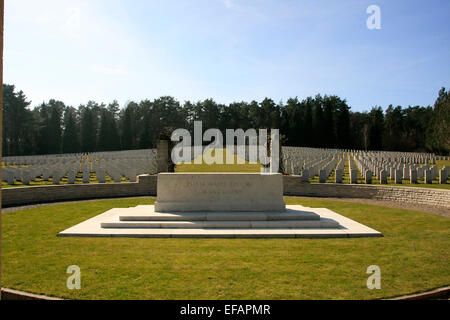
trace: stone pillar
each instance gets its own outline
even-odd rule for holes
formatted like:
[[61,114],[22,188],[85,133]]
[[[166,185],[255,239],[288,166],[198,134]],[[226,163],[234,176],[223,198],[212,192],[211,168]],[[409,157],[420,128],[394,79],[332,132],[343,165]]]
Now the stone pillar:
[[169,150],[168,145],[168,141],[166,140],[159,140],[157,143],[157,173],[164,172],[168,172],[169,160],[169,153],[168,155]]
[[417,169],[410,169],[410,183],[412,184],[416,184],[417,182]]
[[385,170],[381,170],[380,173],[380,183],[383,184],[387,184],[387,172]]
[[371,184],[372,182],[372,172],[370,170],[366,170],[365,173],[365,183],[367,184]]
[[402,184],[402,171],[400,170],[395,170],[395,183],[398,184]]
[[342,183],[343,177],[343,170],[339,169],[338,168],[335,172],[335,183]]
[[433,178],[433,174],[431,170],[426,170],[425,173],[425,183],[428,184],[432,184]]

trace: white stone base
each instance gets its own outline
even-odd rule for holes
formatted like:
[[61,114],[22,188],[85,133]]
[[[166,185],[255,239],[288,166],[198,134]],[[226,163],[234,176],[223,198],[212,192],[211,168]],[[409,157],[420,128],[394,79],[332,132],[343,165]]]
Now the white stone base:
[[377,231],[325,208],[312,208],[295,205],[286,206],[286,212],[167,212],[163,213],[155,212],[154,205],[144,205],[131,208],[115,208],[85,221],[59,233],[58,236],[111,237],[194,238],[330,238],[353,237],[381,237],[381,233]]

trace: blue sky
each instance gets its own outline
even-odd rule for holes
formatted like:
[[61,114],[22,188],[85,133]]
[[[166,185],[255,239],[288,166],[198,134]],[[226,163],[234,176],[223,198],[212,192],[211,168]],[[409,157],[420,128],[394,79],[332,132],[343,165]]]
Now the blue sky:
[[[5,0],[4,82],[23,90],[34,106],[52,98],[59,99],[70,105],[77,106],[90,100],[107,103],[117,98],[122,107],[129,100],[153,99],[163,95],[171,95],[181,101],[213,98],[219,102],[262,100],[266,96],[278,101],[297,96],[301,98],[317,94],[336,94],[346,99],[354,111],[367,110],[376,105],[433,105],[440,87],[450,87],[450,0],[411,1],[315,0],[189,0],[169,1],[117,0]],[[367,7],[374,4],[381,8],[381,30],[370,30],[366,27]]]

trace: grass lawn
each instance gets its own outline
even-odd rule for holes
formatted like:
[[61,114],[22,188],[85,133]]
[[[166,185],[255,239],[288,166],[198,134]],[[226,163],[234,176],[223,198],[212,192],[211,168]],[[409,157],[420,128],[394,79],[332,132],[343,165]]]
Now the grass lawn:
[[[218,148],[214,149],[210,149],[205,155],[199,155],[195,160],[190,163],[183,163],[177,164],[175,168],[175,172],[261,172],[261,164],[251,164],[247,161],[241,159],[241,164],[237,162],[239,158],[236,154],[232,155],[230,153],[226,148]],[[217,151],[222,153],[222,164],[213,163],[213,160]],[[226,164],[226,158],[227,154],[233,158],[233,164]],[[203,164],[195,164],[194,161],[199,161]],[[211,163],[213,164],[205,164],[207,163]]]
[[[155,198],[118,199],[55,205],[3,214],[3,286],[10,288],[72,299],[368,299],[389,297],[426,290],[450,284],[450,219],[420,212],[362,204],[325,200],[290,198],[284,200],[289,204],[300,204],[313,207],[326,207],[384,233],[383,238],[331,239],[141,239],[119,238],[60,238],[56,236],[58,232],[114,207],[126,207],[153,203]],[[381,290],[369,290],[366,286],[367,277],[366,270],[369,265],[378,265],[381,269]],[[68,290],[66,268],[71,265],[78,265],[81,269],[81,290]]]

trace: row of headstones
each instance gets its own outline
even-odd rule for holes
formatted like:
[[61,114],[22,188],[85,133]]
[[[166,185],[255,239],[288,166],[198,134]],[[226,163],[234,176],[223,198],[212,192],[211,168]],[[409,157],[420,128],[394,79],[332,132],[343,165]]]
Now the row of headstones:
[[[423,175],[424,182],[431,185],[436,176],[435,170],[432,169],[436,166],[430,169],[418,168],[411,168],[407,171],[406,167],[402,170],[400,169],[390,168],[389,177],[397,184],[402,184],[402,180],[409,180],[410,184],[414,184],[418,183],[419,178],[419,173]],[[388,171],[384,169],[380,169],[375,175],[381,184],[388,184]],[[444,169],[444,168],[439,171],[439,184],[445,184],[448,179],[449,173],[448,169]],[[373,172],[369,169],[362,171],[365,184],[371,184],[372,180]],[[358,170],[350,170],[350,183],[357,183]]]
[[74,183],[78,172],[83,172],[83,182],[89,182],[90,172],[95,172],[100,183],[105,183],[105,171],[117,182],[120,182],[120,176],[123,175],[132,182],[136,181],[136,174],[152,173],[156,172],[156,159],[140,158],[138,159],[125,159],[118,160],[86,162],[81,164],[77,161],[69,163],[58,162],[51,165],[38,165],[23,167],[6,167],[2,168],[3,181],[5,181],[9,184],[14,184],[14,180],[19,180],[26,184],[38,177],[48,181],[51,176],[53,179],[53,183],[58,184],[62,177],[68,176],[68,183]]
[[2,159],[6,166],[17,165],[44,165],[56,162],[66,163],[77,162],[83,162],[87,160],[98,159],[112,160],[117,159],[144,158],[156,158],[156,149],[142,149],[140,150],[130,150],[122,151],[102,152],[84,153],[68,154],[43,155],[31,156],[13,156],[5,157]]
[[334,159],[340,159],[344,157],[342,151],[335,149],[319,149],[313,148],[291,147],[282,147],[282,156],[281,160],[283,164],[284,174],[298,174],[301,169],[305,177],[308,172],[308,177],[311,178],[320,175],[320,170],[324,169],[328,162],[332,161]]
[[354,158],[359,160],[363,162],[364,164],[369,165],[384,166],[382,165],[400,166],[405,165],[422,164],[426,164],[429,162],[423,162],[419,160],[417,161],[414,159],[398,159],[382,158],[378,158],[372,157],[365,155],[355,155]]
[[[409,179],[411,184],[418,183],[418,179],[419,173],[424,174],[425,183],[430,184],[436,177],[436,166],[429,168],[410,168],[406,178],[404,176],[408,166],[407,166],[402,170],[392,168],[390,174],[391,179],[395,181],[396,184],[401,184],[403,178],[405,179]],[[336,166],[335,175],[335,183],[342,183],[343,179],[343,160]],[[350,183],[356,184],[358,177],[358,171],[354,165],[350,163]],[[439,183],[446,183],[449,175],[449,168],[445,167],[439,171]],[[375,174],[382,184],[388,184],[387,176],[388,177],[387,170],[381,169]],[[373,175],[372,170],[367,169],[361,172],[363,172],[364,183],[371,184]],[[319,182],[323,183],[328,179],[329,175],[326,170],[321,170],[319,176]],[[302,172],[302,181],[306,183],[309,179],[309,174],[307,169]]]
[[[402,180],[409,180],[410,184],[417,184],[419,179],[419,170],[411,168],[407,177],[404,176],[404,172],[403,170],[391,168],[389,176],[390,176],[391,180],[394,180],[395,184],[402,184]],[[428,169],[424,171],[424,182],[427,184],[432,184],[436,176],[432,169]],[[382,168],[377,176],[381,184],[388,184],[388,171],[383,169]],[[445,169],[441,169],[439,172],[439,184],[445,184],[448,179],[449,172]],[[372,183],[372,173],[370,170],[366,170],[364,174],[365,182],[369,184]]]
[[[59,167],[51,170],[46,170],[43,174],[35,173],[38,171],[27,168],[12,170],[9,168],[2,168],[2,180],[11,185],[20,180],[23,184],[28,185],[32,181],[39,177],[48,182],[51,176],[53,184],[59,184],[62,179],[67,176],[67,183],[71,184],[75,183],[76,178],[79,172],[77,168],[73,167],[68,169]],[[106,183],[106,174],[108,174],[115,183],[121,182],[123,176],[131,182],[136,182],[136,176],[142,173],[138,173],[135,167],[119,167],[109,166],[107,169],[102,167],[97,168],[95,172],[97,179],[99,183]],[[82,183],[90,183],[91,171],[85,168],[82,172]]]
[[[338,159],[333,159],[330,161],[318,171],[319,181],[321,183],[325,183],[328,178],[333,170],[336,168],[336,171],[340,170],[341,174],[341,177],[340,182],[342,182],[342,174],[344,167],[344,160],[342,159],[336,158]],[[311,172],[309,168],[304,168],[301,173],[301,178],[302,182],[308,182],[310,178],[316,177],[315,176],[314,172]],[[316,170],[315,167],[314,170]]]
[[[435,165],[430,168],[429,164],[422,166],[417,165],[419,164],[410,164],[395,163],[391,164],[387,163],[380,163],[366,158],[360,159],[359,157],[355,157],[355,161],[360,171],[365,177],[367,169],[371,171],[370,172],[375,174],[379,180],[380,178],[381,180],[380,173],[381,170],[385,170],[389,174],[390,178],[398,183],[403,179],[407,180],[410,179],[411,173],[410,175],[411,170],[416,171],[417,178],[415,178],[413,183],[417,183],[417,179],[425,179],[425,173],[428,169],[432,172],[428,174],[428,179],[435,180],[439,175],[439,183],[446,183],[446,171],[448,174],[449,171],[447,167],[443,168],[442,172],[439,171],[436,165]],[[370,181],[370,178],[364,180]]]
[[[427,183],[434,180],[438,175],[440,183],[445,183],[448,178],[449,169],[443,168],[440,172],[436,166],[431,167],[427,165],[420,167],[419,164],[425,164],[430,161],[435,164],[435,160],[444,160],[445,157],[435,156],[431,154],[411,153],[380,152],[376,153],[371,152],[357,151],[349,157],[350,179],[350,183],[356,183],[358,175],[357,166],[353,165],[352,157],[359,155],[370,159],[372,163],[363,166],[355,159],[366,183],[372,183],[372,176],[375,175],[383,183],[387,183],[387,175],[389,174],[392,180],[399,182],[403,179],[408,179],[412,176],[412,183],[417,183],[417,179],[425,179]],[[302,178],[303,181],[308,181],[311,176],[319,175],[319,181],[326,181],[329,175],[327,171],[320,172],[321,169],[314,168],[312,163],[324,160],[316,158],[309,161],[313,161],[309,163],[301,158],[298,162],[303,163]],[[284,159],[284,165],[287,169],[285,173],[291,174],[295,174],[300,167],[293,162],[289,162]],[[284,158],[293,159],[292,154],[299,153],[305,158],[304,152],[292,152],[296,149],[306,149],[308,148],[283,147],[283,154],[290,154]],[[342,182],[343,166],[336,167],[336,173],[335,182]],[[371,159],[372,154],[376,154],[375,159]],[[316,151],[321,149],[311,149],[311,151]],[[411,174],[411,170],[416,172]]]
[[338,159],[333,159],[324,166],[322,168],[319,172],[319,182],[321,183],[325,183],[328,178],[333,170],[337,167]]
[[327,175],[327,178],[331,172],[335,167],[337,163],[340,159],[338,158],[326,158],[313,162],[306,162],[302,165],[295,165],[296,162],[287,160],[285,166],[285,172],[283,173],[290,174],[298,174],[301,169],[303,177],[313,178],[318,175],[321,176]]
[[380,151],[365,151],[359,150],[351,154],[358,156],[366,156],[372,158],[379,159],[383,159],[389,161],[400,161],[404,163],[419,163],[424,164],[430,161],[434,162],[437,160],[443,160],[442,157],[436,156],[430,153],[422,153],[402,152]]

